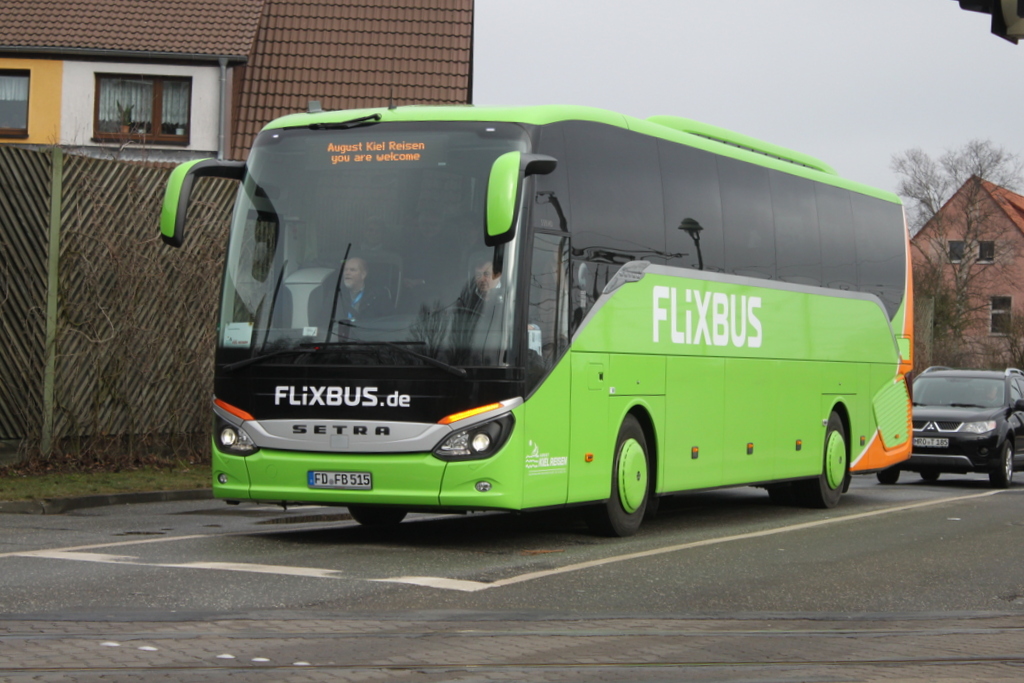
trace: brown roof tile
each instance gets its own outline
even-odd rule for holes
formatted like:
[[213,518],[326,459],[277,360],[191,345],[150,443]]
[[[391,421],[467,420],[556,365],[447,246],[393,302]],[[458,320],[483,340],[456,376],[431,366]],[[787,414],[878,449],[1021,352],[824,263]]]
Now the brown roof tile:
[[309,100],[318,100],[326,110],[387,105],[393,89],[394,104],[459,104],[469,101],[473,11],[473,0],[266,0],[251,58],[240,85],[239,109],[232,138],[232,158],[244,158],[255,134],[265,123],[283,114],[306,110]]
[[242,60],[250,51],[264,0],[0,0],[0,52],[5,48],[144,52],[237,57]]

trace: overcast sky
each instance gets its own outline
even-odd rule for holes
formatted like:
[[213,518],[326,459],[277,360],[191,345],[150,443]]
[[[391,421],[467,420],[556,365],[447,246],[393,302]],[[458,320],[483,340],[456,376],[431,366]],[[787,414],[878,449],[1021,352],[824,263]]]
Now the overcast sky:
[[916,146],[935,156],[975,138],[986,139],[1017,154],[1024,152],[1024,40],[1018,47],[989,33],[990,16],[961,10],[953,0],[476,0],[474,99],[476,105],[573,104],[601,107],[642,118],[660,114],[683,116],[727,128],[819,157],[847,178],[894,191],[897,179],[888,167],[893,154]]

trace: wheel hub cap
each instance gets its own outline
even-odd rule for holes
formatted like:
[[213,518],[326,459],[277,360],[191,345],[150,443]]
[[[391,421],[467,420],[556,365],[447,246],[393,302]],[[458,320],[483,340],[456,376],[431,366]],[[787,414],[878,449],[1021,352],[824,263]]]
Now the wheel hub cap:
[[646,459],[644,455],[643,449],[635,439],[629,439],[623,443],[619,460],[619,470],[617,478],[619,490],[619,496],[622,507],[627,513],[634,513],[642,504],[647,487],[647,480],[648,476]]
[[835,489],[841,485],[845,474],[845,464],[846,456],[844,439],[838,431],[834,431],[829,436],[828,442],[826,445],[826,476],[830,488]]

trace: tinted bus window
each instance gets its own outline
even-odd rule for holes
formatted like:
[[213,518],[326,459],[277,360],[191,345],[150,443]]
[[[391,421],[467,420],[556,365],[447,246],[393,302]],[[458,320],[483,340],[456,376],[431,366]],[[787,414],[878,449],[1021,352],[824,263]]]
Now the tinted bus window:
[[776,171],[769,171],[775,229],[777,274],[782,281],[811,286],[821,286],[821,253],[814,185],[813,181]]
[[856,247],[850,195],[849,191],[818,183],[815,191],[821,241],[823,284],[827,287],[845,290],[853,290],[857,288]]
[[534,190],[531,211],[531,224],[535,229],[550,230],[568,230],[570,210],[568,183],[568,172],[569,162],[566,152],[562,125],[556,124],[538,127],[534,135],[534,149],[536,153],[553,156],[559,163],[551,174],[532,176]]
[[[681,145],[662,141],[659,145],[663,179],[666,243],[671,265],[697,269],[703,264],[703,270],[719,272],[724,270],[724,243],[722,229],[722,213],[717,164],[714,156],[706,152]],[[695,221],[702,229],[694,236],[679,227],[686,218]]]
[[891,318],[900,305],[905,284],[906,264],[903,249],[904,238],[902,210],[899,205],[852,192],[851,199],[854,210],[854,220],[858,262],[858,284],[861,291],[876,294],[885,304]]
[[723,157],[718,159],[725,242],[725,264],[726,272],[747,276],[770,279],[775,277],[775,239],[768,169]]
[[567,151],[572,220],[571,225],[573,253],[589,261],[622,263],[642,259],[664,264],[665,246],[660,172],[655,139],[611,126],[586,122],[572,122],[564,128]]

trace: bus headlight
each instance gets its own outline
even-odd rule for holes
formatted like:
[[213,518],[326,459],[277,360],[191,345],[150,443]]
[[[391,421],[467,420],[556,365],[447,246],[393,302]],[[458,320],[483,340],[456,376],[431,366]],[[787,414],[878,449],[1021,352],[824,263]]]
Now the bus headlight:
[[251,455],[259,450],[248,434],[240,427],[232,425],[218,418],[215,425],[214,436],[217,447],[224,453],[243,456]]
[[502,417],[461,430],[448,436],[434,449],[433,454],[440,459],[447,461],[457,461],[483,459],[491,456],[502,447],[511,433],[514,422],[512,414],[507,414]]

